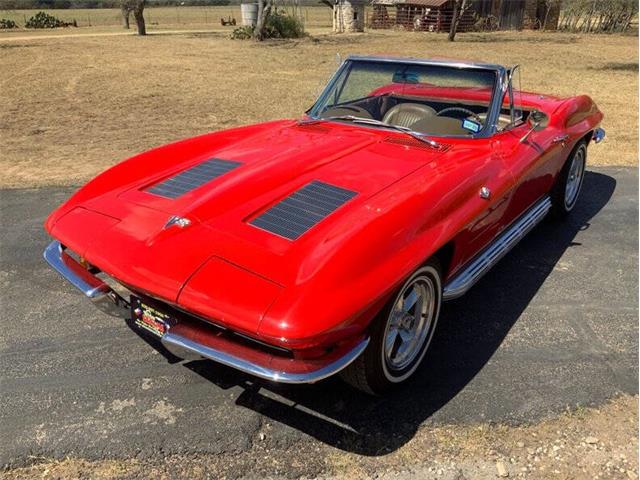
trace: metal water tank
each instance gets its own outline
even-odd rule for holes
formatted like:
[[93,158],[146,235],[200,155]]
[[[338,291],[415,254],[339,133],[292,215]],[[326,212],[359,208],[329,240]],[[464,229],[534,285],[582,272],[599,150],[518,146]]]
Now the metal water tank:
[[247,26],[255,26],[257,22],[258,8],[258,3],[241,3],[241,11],[242,25]]

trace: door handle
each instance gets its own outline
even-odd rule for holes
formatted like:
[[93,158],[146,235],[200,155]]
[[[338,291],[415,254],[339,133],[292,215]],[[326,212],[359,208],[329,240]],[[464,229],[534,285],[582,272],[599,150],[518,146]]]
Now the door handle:
[[569,135],[567,134],[562,134],[564,135],[560,135],[553,138],[552,143],[555,144],[561,143],[563,147],[566,145],[566,141],[569,137]]

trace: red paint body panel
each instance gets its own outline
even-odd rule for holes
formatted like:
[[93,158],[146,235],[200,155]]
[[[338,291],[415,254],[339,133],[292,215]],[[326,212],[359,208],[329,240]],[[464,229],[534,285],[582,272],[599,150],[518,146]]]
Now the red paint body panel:
[[100,214],[78,206],[74,206],[61,215],[55,225],[50,222],[49,233],[69,247],[80,256],[85,256],[87,251],[95,241],[109,229],[118,224],[120,220],[106,215]]
[[[131,288],[166,301],[195,314],[272,344],[299,350],[359,338],[396,287],[421,264],[446,244],[453,245],[453,257],[445,275],[448,279],[536,200],[548,193],[572,146],[599,125],[603,115],[587,96],[565,99],[522,93],[522,102],[526,109],[536,108],[550,115],[549,127],[531,134],[526,144],[519,141],[528,129],[526,125],[485,138],[439,138],[446,148],[436,149],[397,140],[408,138],[404,134],[356,125],[331,122],[305,125],[283,120],[204,135],[148,151],[111,168],[88,183],[46,220],[49,233],[100,269]],[[293,242],[250,225],[249,221],[313,179],[356,192],[356,196]],[[146,188],[203,161],[214,157],[239,162],[241,166],[174,200],[151,194]],[[405,88],[404,94],[460,98],[489,102],[489,91],[423,87]],[[185,228],[163,228],[171,215],[189,218],[191,224]],[[488,201],[477,195],[481,187],[488,186],[493,194]],[[565,147],[552,141],[559,134],[569,134]],[[384,87],[375,93],[386,93],[392,87]]]
[[277,297],[282,289],[277,284],[219,258],[213,257],[206,262],[189,280],[185,285],[178,298],[178,304],[185,309],[205,318],[212,318],[224,326],[245,332],[256,334],[264,314]]

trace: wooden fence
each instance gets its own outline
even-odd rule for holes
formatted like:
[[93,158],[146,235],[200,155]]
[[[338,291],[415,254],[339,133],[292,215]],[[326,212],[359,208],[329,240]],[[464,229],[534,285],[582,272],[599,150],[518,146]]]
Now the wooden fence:
[[[379,5],[375,5],[372,12],[368,15],[367,22],[367,27],[373,29],[391,29],[395,28],[418,31],[443,32],[449,32],[453,16],[450,11],[427,11],[418,7],[404,6],[401,8],[390,7]],[[461,32],[477,30],[488,30],[491,28],[484,28],[486,23],[484,19],[477,20],[470,12],[466,12],[460,17],[457,31]]]

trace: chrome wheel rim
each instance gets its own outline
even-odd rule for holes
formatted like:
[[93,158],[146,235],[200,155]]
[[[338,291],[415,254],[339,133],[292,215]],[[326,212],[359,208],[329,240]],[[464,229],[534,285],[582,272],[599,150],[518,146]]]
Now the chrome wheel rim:
[[433,330],[437,296],[433,282],[427,276],[420,276],[407,285],[399,295],[389,315],[384,337],[384,347],[383,351],[385,363],[391,371],[400,371],[411,365],[421,353],[429,334]]
[[565,209],[571,209],[576,201],[580,190],[584,174],[585,160],[584,148],[579,148],[574,155],[567,178],[565,192]]

